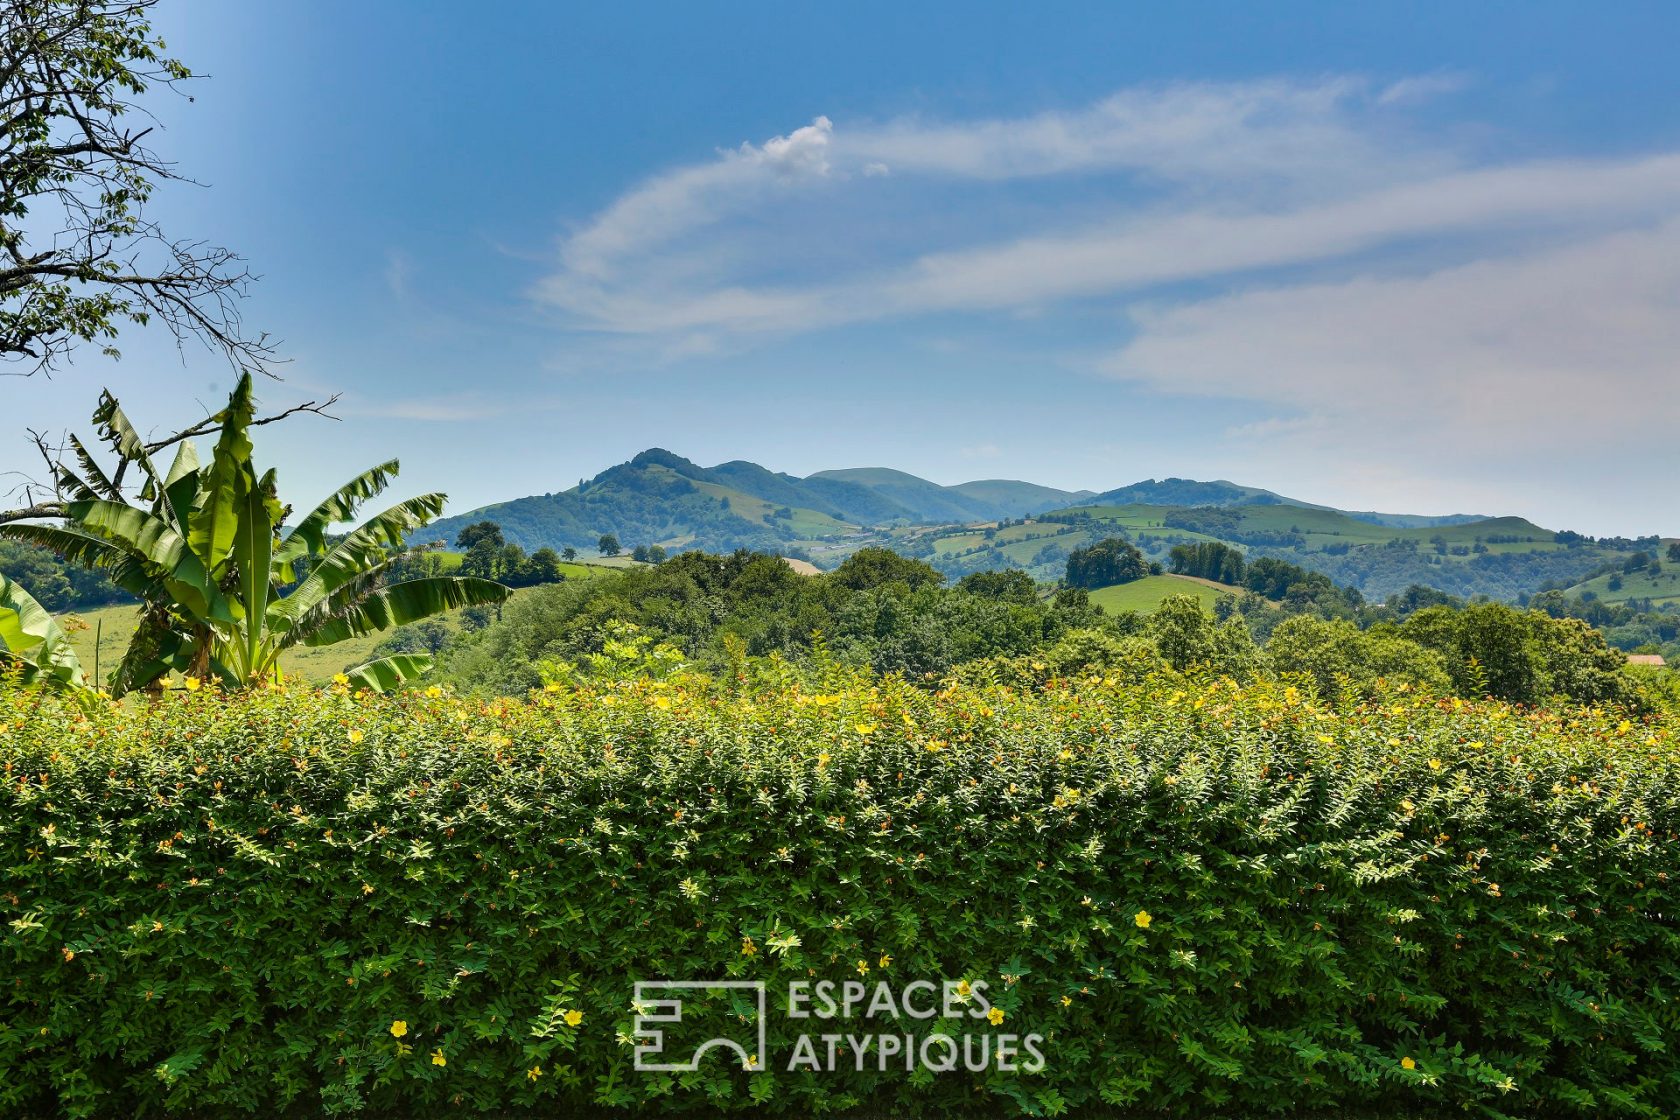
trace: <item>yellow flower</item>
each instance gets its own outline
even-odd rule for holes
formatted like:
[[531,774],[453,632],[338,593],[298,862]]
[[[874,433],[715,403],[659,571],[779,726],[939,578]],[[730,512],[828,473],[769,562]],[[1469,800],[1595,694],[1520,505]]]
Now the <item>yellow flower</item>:
[[878,963],[880,968],[884,969],[890,967],[893,959],[890,954],[882,953]]
[[972,989],[969,981],[965,979],[959,982],[957,989],[958,995],[966,999],[971,993]]
[[1431,758],[1428,763],[1430,769],[1437,771],[1442,769],[1442,764],[1441,760],[1435,758]]
[[994,1006],[987,1013],[987,1019],[994,1026],[999,1025],[1003,1022],[1005,1015],[1002,1009]]
[[757,953],[757,948],[751,937],[742,937],[741,955],[750,957]]
[[574,1028],[579,1026],[583,1019],[583,1013],[578,1010],[575,1009],[566,1011],[563,1017],[565,1024]]
[[1147,910],[1139,910],[1134,918],[1135,925],[1141,929],[1148,929],[1153,919]]
[[347,734],[348,741],[353,744],[360,744],[365,738],[365,733],[360,729],[351,729]]
[[939,739],[931,739],[926,745],[926,749],[931,752],[937,752],[943,749],[947,746],[947,742]]
[[817,760],[819,768],[825,767],[829,764],[831,756],[828,753],[824,752],[817,755]]
[[1404,1056],[1401,1061],[1402,1068],[1409,1071],[1416,1069],[1416,1062],[1409,1056]]
[[188,676],[183,679],[183,686],[189,691],[196,691],[200,689],[202,683],[199,678],[192,676]]
[[1470,749],[1479,749],[1483,748],[1485,744],[1479,740],[1468,742],[1467,746]]
[[394,1020],[389,1028],[392,1036],[399,1038],[405,1037],[408,1032],[408,1024],[403,1020]]
[[870,967],[867,961],[863,960],[858,960],[856,966],[857,970],[860,975],[865,975],[870,971]]
[[425,696],[429,699],[438,699],[443,695],[443,691],[441,687],[435,685],[428,687],[425,691]]
[[1402,745],[1400,739],[1391,737],[1386,741],[1390,747],[1398,747]]
[[653,702],[655,707],[661,710],[669,710],[671,707],[671,702],[667,697],[660,696],[654,698]]
[[345,674],[341,672],[336,674],[332,678],[335,684],[342,686],[348,686],[350,682],[350,678]]
[[431,1057],[432,1064],[436,1066],[445,1066],[447,1062],[442,1050],[440,1048],[433,1051]]
[[876,725],[865,723],[857,723],[853,727],[859,735],[866,736],[872,734],[876,729]]
[[1070,996],[1064,995],[1061,999],[1062,1007],[1070,1007],[1073,1001]]
[[527,1071],[527,1078],[531,1081],[535,1081],[544,1074],[542,1068],[539,1063]]

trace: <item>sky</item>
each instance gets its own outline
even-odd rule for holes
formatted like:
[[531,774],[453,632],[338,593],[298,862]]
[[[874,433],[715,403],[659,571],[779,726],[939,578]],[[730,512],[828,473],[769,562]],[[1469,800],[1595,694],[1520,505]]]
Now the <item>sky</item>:
[[[447,490],[453,510],[566,487],[656,445],[706,464],[745,458],[794,475],[843,466],[892,466],[944,483],[999,477],[1098,491],[1153,477],[1223,478],[1315,502],[1392,512],[1513,514],[1591,534],[1680,534],[1680,68],[1672,65],[1680,8],[1660,3],[1301,4],[464,4],[409,0],[244,5],[165,0],[161,22],[171,50],[205,79],[156,105],[159,149],[201,185],[166,190],[154,210],[170,233],[234,247],[259,275],[243,312],[289,359],[258,391],[271,408],[340,392],[335,421],[303,416],[262,430],[259,448],[299,505],[383,458],[403,459],[402,491]],[[169,431],[225,399],[232,375],[219,357],[147,332],[126,333],[119,362],[88,353],[54,378],[0,379],[0,470],[30,470],[25,428],[82,430],[100,387],[111,387],[142,427]]]

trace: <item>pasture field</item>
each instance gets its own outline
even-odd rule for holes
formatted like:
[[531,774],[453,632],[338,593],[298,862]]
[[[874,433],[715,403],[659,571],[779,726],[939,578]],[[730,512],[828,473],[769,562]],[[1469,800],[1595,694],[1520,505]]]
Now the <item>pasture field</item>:
[[1156,610],[1167,598],[1177,595],[1193,595],[1209,610],[1221,595],[1235,593],[1211,582],[1184,576],[1164,574],[1159,576],[1148,576],[1132,582],[1105,587],[1091,592],[1089,600],[1111,614],[1132,611],[1146,613]]
[[1660,573],[1653,575],[1647,568],[1633,573],[1622,573],[1619,577],[1619,587],[1612,591],[1610,586],[1612,575],[1602,575],[1568,588],[1566,593],[1574,597],[1588,591],[1604,602],[1612,603],[1635,599],[1651,599],[1656,606],[1665,603],[1680,603],[1680,565],[1664,565]]
[[[104,678],[120,662],[138,619],[137,605],[115,605],[82,612],[67,612],[59,617],[84,668],[97,678]],[[368,661],[387,632],[351,639],[321,648],[297,646],[281,654],[282,671],[288,676],[310,683],[326,682],[345,669]],[[602,576],[608,569],[629,566],[634,562],[601,561],[588,563],[562,563],[561,571],[569,579],[588,579]],[[444,616],[444,623],[452,628],[457,625],[458,612]],[[515,598],[534,589],[522,588],[513,590]],[[455,564],[458,568],[460,553],[454,553]]]

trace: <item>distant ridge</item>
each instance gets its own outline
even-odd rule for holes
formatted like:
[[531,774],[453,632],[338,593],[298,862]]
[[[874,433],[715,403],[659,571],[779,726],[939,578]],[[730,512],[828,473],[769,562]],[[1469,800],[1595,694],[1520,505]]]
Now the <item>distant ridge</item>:
[[1250,505],[1289,505],[1307,509],[1332,510],[1371,524],[1401,528],[1414,528],[1465,524],[1487,519],[1483,514],[1421,515],[1347,511],[1286,497],[1269,490],[1239,485],[1225,480],[1206,482],[1176,478],[1151,479],[1097,495],[1083,504],[1098,505],[1128,505],[1132,504],[1195,507],[1228,507]]
[[1177,545],[1217,540],[1253,559],[1270,556],[1309,568],[1377,599],[1419,584],[1464,598],[1480,595],[1515,602],[1551,587],[1569,587],[1593,577],[1619,550],[1656,548],[1657,538],[1597,542],[1537,525],[1523,518],[1346,511],[1223,479],[1152,478],[1099,492],[1065,490],[1013,479],[980,479],[947,486],[895,469],[880,466],[826,470],[802,478],[741,459],[706,467],[665,448],[650,448],[568,489],[488,505],[443,520],[415,535],[414,543],[453,543],[461,528],[484,518],[499,523],[507,540],[530,551],[544,546],[593,554],[602,535],[613,534],[625,550],[658,543],[669,555],[687,550],[772,552],[828,570],[862,547],[881,546],[926,561],[951,580],[984,570],[1021,569],[1042,583],[1062,578],[1069,552],[1110,536],[1126,537],[1153,562],[1168,566]]
[[799,543],[858,534],[869,528],[996,522],[1078,506],[1245,507],[1280,505],[1333,512],[1375,525],[1405,529],[1469,524],[1485,519],[1469,513],[1441,516],[1342,511],[1226,480],[1148,479],[1104,492],[1064,490],[1019,480],[982,479],[946,486],[888,467],[829,469],[802,478],[739,459],[706,468],[668,449],[650,448],[570,489],[492,504],[439,521],[419,536],[425,540],[451,541],[463,526],[486,518],[500,523],[507,539],[530,550],[541,547],[592,549],[601,535],[610,533],[627,543],[660,543],[672,548],[797,550]]

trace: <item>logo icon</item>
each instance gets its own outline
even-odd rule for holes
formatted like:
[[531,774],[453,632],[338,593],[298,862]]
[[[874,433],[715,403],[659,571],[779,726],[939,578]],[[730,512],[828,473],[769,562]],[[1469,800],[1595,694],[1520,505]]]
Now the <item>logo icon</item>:
[[[635,982],[633,1032],[636,1039],[634,1068],[639,1071],[664,1072],[689,1072],[697,1070],[704,1054],[716,1047],[735,1051],[742,1067],[751,1073],[764,1070],[766,1054],[766,987],[764,981],[738,980],[698,981],[654,981]],[[667,1047],[668,1035],[673,1035],[678,1046],[690,1032],[681,1028],[686,1024],[694,1031],[697,1021],[730,1032],[705,1038],[688,1053],[687,1061],[672,1060],[685,1050]],[[743,1042],[740,1032],[748,1025],[740,1021],[749,1016],[755,1033]],[[704,1008],[701,1014],[685,1017],[685,1010],[699,1002]],[[727,1007],[711,1006],[719,996],[727,1000]],[[681,993],[693,993],[686,1000]],[[726,1026],[719,1022],[732,1019]]]

